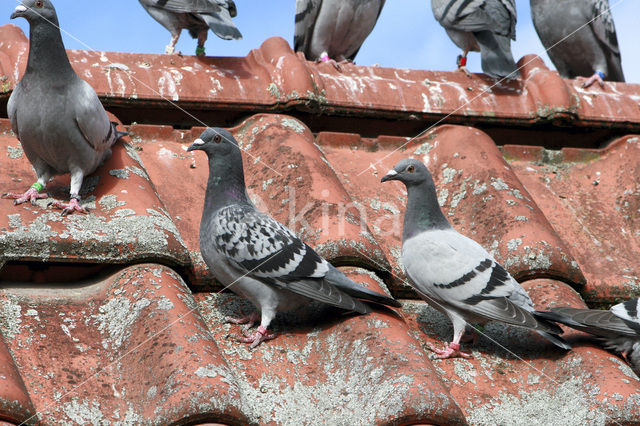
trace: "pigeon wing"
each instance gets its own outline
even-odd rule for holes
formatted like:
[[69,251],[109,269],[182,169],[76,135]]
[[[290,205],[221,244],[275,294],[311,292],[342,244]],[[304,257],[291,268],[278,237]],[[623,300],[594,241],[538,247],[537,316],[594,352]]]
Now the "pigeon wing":
[[346,309],[364,313],[370,312],[371,308],[332,285],[324,278],[329,269],[329,263],[316,253],[287,228],[269,216],[247,205],[234,205],[221,209],[215,216],[213,226],[215,237],[214,244],[218,251],[225,255],[230,264],[243,273],[267,283],[281,287],[309,298]]
[[[449,305],[459,312],[467,312],[472,316],[477,316],[531,328],[540,328],[540,323],[532,314],[532,302],[522,287],[476,242],[451,230],[435,230],[423,232],[403,243],[403,263],[417,290],[431,300],[442,301],[445,307]],[[558,331],[545,326],[543,329],[554,332]]]
[[21,87],[19,82],[14,89],[8,101],[7,108],[8,116],[10,120],[12,129],[18,139],[19,139],[18,125],[17,120],[17,103],[20,96]]
[[622,319],[627,326],[633,330],[634,330],[637,335],[640,335],[640,318],[639,314],[640,306],[640,299],[635,298],[626,301],[617,305],[613,306],[610,310],[616,317]]
[[590,26],[593,32],[600,42],[604,44],[609,50],[619,57],[620,53],[614,22],[609,7],[608,0],[593,0],[593,18],[589,23]]
[[275,279],[279,281],[289,281],[310,278],[323,278],[328,270],[328,263],[287,228],[269,216],[248,206],[234,205],[220,210],[216,216],[214,225],[215,233],[215,245],[220,252],[224,253],[231,263],[243,271],[247,272],[256,277]]
[[296,7],[295,23],[294,36],[294,51],[298,52],[299,51],[305,52],[308,50],[316,20],[319,11],[323,0],[296,0]]
[[73,97],[72,101],[74,106],[76,123],[80,131],[88,144],[98,151],[105,151],[114,143],[117,138],[116,132],[94,90],[86,81],[79,78],[70,91]]
[[147,3],[155,7],[178,13],[218,13],[222,7],[229,8],[232,18],[235,14],[236,9],[233,1],[221,0],[147,0]]

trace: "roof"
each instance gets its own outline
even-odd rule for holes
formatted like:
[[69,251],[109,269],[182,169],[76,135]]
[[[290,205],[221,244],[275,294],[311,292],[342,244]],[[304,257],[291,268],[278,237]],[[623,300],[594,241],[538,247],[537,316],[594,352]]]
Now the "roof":
[[[564,305],[603,307],[640,293],[640,184],[636,178],[640,173],[640,85],[612,83],[586,90],[550,71],[538,57],[522,57],[522,80],[497,87],[483,75],[342,65],[341,69],[305,61],[280,38],[271,38],[244,58],[225,58],[68,51],[72,65],[95,89],[114,119],[130,133],[84,187],[89,214],[64,216],[46,208],[47,200],[18,206],[0,198],[0,418],[11,423],[144,423],[301,424],[318,422],[360,424],[551,423],[627,423],[640,421],[640,382],[624,362],[575,330],[564,333],[576,349],[565,354],[527,331],[490,323],[469,359],[431,360],[426,344],[441,344],[452,336],[448,319],[422,302],[406,284],[399,259],[402,219],[407,192],[398,184],[381,185],[379,180],[399,159],[412,155],[424,161],[432,172],[444,212],[456,228],[484,245],[528,289],[538,309]],[[403,300],[402,310],[378,309],[363,317],[316,305],[277,320],[273,328],[282,335],[251,350],[227,337],[238,328],[224,323],[224,316],[252,310],[249,303],[220,288],[199,255],[198,232],[208,171],[205,156],[185,149],[203,131],[202,123],[227,127],[243,146],[248,192],[258,206],[300,234],[304,240],[357,281]],[[16,26],[0,26],[0,117],[6,117],[6,101],[26,64],[28,41]],[[35,178],[7,119],[0,118],[0,189],[24,190]],[[47,186],[51,197],[67,198],[69,178],[62,175]]]

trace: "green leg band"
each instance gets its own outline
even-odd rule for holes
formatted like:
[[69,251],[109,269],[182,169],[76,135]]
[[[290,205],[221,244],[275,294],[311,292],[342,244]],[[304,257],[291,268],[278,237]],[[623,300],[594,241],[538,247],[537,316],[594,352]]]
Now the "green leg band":
[[35,189],[39,192],[43,190],[44,188],[44,186],[38,182],[36,182],[30,187]]
[[205,54],[205,50],[204,46],[198,46],[196,49],[196,55],[199,56],[203,55]]

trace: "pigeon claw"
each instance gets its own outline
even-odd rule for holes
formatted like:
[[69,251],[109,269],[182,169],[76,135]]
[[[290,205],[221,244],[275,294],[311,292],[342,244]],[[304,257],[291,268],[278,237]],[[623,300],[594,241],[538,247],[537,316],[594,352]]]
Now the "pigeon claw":
[[459,343],[452,342],[447,344],[446,344],[444,349],[440,349],[435,347],[434,345],[430,344],[428,346],[430,350],[436,353],[436,358],[440,359],[444,359],[457,357],[470,358],[471,354],[460,351],[460,347]]
[[250,348],[252,349],[258,346],[262,342],[268,340],[274,339],[277,335],[274,333],[268,333],[266,327],[259,326],[253,334],[249,333],[247,336],[242,336],[235,334],[229,335],[237,341],[244,343],[250,343]]
[[76,211],[80,213],[87,214],[89,213],[89,210],[81,206],[76,198],[71,198],[70,203],[66,204],[56,201],[50,202],[47,207],[59,208],[57,209],[62,209],[61,215],[66,216]]
[[14,205],[18,205],[23,203],[29,200],[34,206],[37,199],[47,198],[49,196],[45,193],[41,194],[34,188],[29,188],[24,194],[8,193],[2,194],[2,198],[7,198],[14,199]]
[[584,80],[582,84],[581,85],[582,88],[586,88],[590,87],[593,83],[597,81],[602,89],[605,85],[604,80],[600,74],[596,72],[591,77],[587,78],[582,77],[578,77],[579,80]]

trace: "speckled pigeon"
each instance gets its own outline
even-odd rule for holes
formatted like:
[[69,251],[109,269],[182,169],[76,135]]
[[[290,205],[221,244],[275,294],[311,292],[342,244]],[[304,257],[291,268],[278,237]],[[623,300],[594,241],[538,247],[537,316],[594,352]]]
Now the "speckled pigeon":
[[110,148],[123,133],[116,131],[115,123],[110,122],[106,113],[95,92],[89,84],[77,76],[70,64],[62,41],[56,12],[50,0],[24,0],[14,11],[10,18],[24,17],[30,24],[29,54],[26,72],[13,91],[8,102],[8,114],[12,127],[37,175],[37,182],[23,194],[6,193],[2,197],[15,198],[15,205],[30,200],[33,204],[37,198],[46,198],[47,194],[40,194],[54,175],[71,173],[70,198],[68,205],[56,201],[49,204],[62,209],[63,216],[76,211],[86,213],[86,209],[81,206],[79,194],[84,177],[94,172],[111,154]]
[[231,19],[237,15],[236,5],[233,0],[138,0],[150,15],[170,32],[172,37],[170,43],[164,51],[168,54],[173,54],[182,30],[187,29],[192,37],[199,39],[196,51],[197,56],[203,56],[205,52],[204,45],[207,39],[209,28],[219,37],[225,40],[237,40],[242,39],[242,35]]
[[353,61],[360,48],[373,29],[382,10],[385,0],[297,0],[296,7],[294,43],[294,50],[303,52],[308,60],[328,61],[333,60],[340,62]]
[[516,10],[515,0],[431,0],[432,10],[436,19],[445,29],[451,39],[464,53],[458,57],[458,65],[460,69],[469,75],[466,69],[466,58],[469,51],[481,51],[481,65],[484,73],[495,78],[515,79],[519,77],[519,73],[511,51],[511,40],[515,40]]
[[608,0],[565,0],[561,2],[554,0],[530,0],[531,12],[534,25],[541,41],[562,78],[575,78],[590,77],[583,83],[583,87],[587,87],[597,80],[602,87],[605,80],[624,82],[624,78],[616,32]]
[[402,262],[412,285],[419,295],[432,306],[447,315],[453,323],[454,333],[452,342],[447,344],[444,350],[432,347],[439,358],[470,355],[460,351],[460,340],[468,323],[484,323],[491,320],[533,329],[561,348],[570,349],[569,345],[558,336],[563,331],[557,325],[548,321],[556,315],[535,310],[528,294],[488,252],[477,243],[454,230],[441,211],[437,200],[434,182],[429,172],[422,162],[414,159],[401,160],[381,181],[398,180],[406,185],[408,194],[402,237]]
[[581,331],[586,332],[598,337],[607,349],[622,355],[629,363],[634,372],[640,377],[640,299],[634,298],[614,306],[609,310],[582,309],[566,307],[552,308],[553,312],[560,314],[566,319],[559,318],[559,322]]
[[249,300],[261,311],[261,322],[253,336],[247,331],[259,317],[255,314],[242,318],[228,318],[232,323],[250,323],[245,329],[245,336],[236,336],[239,340],[256,346],[261,342],[276,336],[266,331],[277,312],[296,309],[311,299],[363,314],[371,311],[370,307],[359,299],[396,307],[401,305],[391,298],[367,289],[355,283],[321,257],[287,228],[266,214],[258,211],[249,199],[246,193],[241,152],[237,142],[228,131],[218,128],[208,128],[187,150],[203,150],[209,158],[209,177],[200,229],[200,246],[203,258],[217,279],[232,291]]

